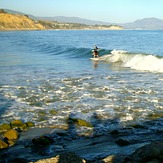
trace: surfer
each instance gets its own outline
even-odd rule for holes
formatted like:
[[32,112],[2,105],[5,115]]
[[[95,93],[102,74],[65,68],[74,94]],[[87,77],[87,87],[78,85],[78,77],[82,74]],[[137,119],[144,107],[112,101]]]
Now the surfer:
[[99,49],[95,44],[93,51],[92,49],[92,55],[95,57],[93,58],[98,58],[99,56],[98,48]]

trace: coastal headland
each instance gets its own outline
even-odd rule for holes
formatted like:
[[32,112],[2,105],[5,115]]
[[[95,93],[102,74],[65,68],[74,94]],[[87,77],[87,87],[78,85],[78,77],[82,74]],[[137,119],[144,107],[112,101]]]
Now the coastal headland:
[[123,28],[119,26],[115,25],[90,25],[75,23],[59,22],[55,21],[43,20],[35,20],[31,18],[27,15],[14,14],[8,13],[2,9],[0,11],[0,30],[53,30],[57,29],[64,30],[122,30]]

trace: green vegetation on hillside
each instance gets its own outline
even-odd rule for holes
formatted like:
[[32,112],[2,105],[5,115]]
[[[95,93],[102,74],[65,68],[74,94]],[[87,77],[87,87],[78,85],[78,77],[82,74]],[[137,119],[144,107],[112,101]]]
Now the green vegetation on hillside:
[[70,23],[53,21],[43,20],[36,20],[32,19],[27,15],[18,14],[14,14],[8,13],[2,9],[0,9],[0,30],[38,30],[42,30],[57,29],[70,30],[68,29],[91,30],[119,30],[123,29],[122,27],[115,25],[89,25],[78,23]]
[[107,30],[114,29],[123,29],[122,27],[114,25],[115,26],[111,25],[89,25],[77,23],[63,23],[65,22],[61,23],[56,21],[48,21],[44,20],[40,20],[37,22],[45,27],[45,28],[50,29],[94,29],[105,30],[109,29]]

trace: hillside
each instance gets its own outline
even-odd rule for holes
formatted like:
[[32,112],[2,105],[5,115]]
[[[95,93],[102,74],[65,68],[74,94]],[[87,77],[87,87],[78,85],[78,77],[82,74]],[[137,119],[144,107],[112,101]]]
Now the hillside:
[[104,26],[117,26],[121,27],[125,29],[135,29],[152,30],[162,30],[163,28],[163,20],[156,18],[146,18],[137,20],[133,22],[125,23],[122,24],[118,23],[113,23],[98,21],[91,20],[75,17],[58,16],[54,16],[56,17],[36,17],[36,19],[46,20],[51,21],[63,22],[72,23],[79,23],[88,25],[97,26],[95,25]]
[[89,25],[111,25],[111,23],[100,21],[91,20],[77,17],[73,17],[61,16],[55,16],[53,17],[35,17],[35,19],[43,20],[54,21],[60,22],[75,23]]
[[69,30],[67,29],[72,30],[70,29],[79,30],[122,30],[123,28],[119,26],[113,25],[115,26],[111,25],[89,25],[77,23],[67,23],[54,21],[44,20],[38,20],[39,23],[43,25],[46,29],[58,29]]
[[84,24],[81,22],[80,21],[76,23],[77,22],[71,23],[73,22],[59,22],[52,19],[50,20],[47,18],[44,19],[40,17],[38,18],[31,15],[27,15],[22,13],[10,10],[6,10],[1,9],[0,12],[0,30],[30,30],[55,29],[73,29],[94,30],[120,30],[124,29],[120,26],[116,25],[92,25]]
[[0,30],[41,30],[45,29],[45,27],[37,22],[38,21],[35,21],[31,19],[27,16],[23,15],[13,14],[6,13],[1,10],[0,15]]
[[[48,29],[90,29],[109,29],[107,30],[114,29],[133,29],[152,30],[163,30],[163,21],[162,19],[154,18],[146,18],[137,20],[133,22],[125,23],[113,23],[98,21],[80,18],[78,17],[69,17],[63,16],[45,17],[38,17],[28,14],[28,18],[30,18],[36,22],[38,22],[45,26]],[[5,9],[1,9],[7,13],[18,15],[26,15],[24,13],[12,10]]]
[[138,20],[137,20],[131,23],[121,24],[124,28],[129,29],[140,29],[155,30],[162,30],[163,28],[163,20],[155,18],[146,18]]

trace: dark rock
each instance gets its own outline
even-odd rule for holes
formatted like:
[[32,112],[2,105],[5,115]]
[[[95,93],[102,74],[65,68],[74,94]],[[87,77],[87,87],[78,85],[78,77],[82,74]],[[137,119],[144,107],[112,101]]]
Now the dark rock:
[[19,128],[15,128],[15,130],[19,133],[23,131]]
[[132,155],[134,161],[141,162],[148,162],[156,159],[161,161],[161,158],[163,157],[161,157],[163,153],[163,142],[153,142],[153,143],[146,145],[136,150]]
[[109,133],[113,136],[115,136],[119,135],[119,131],[117,130],[113,130]]
[[8,161],[11,161],[9,162],[16,163],[28,163],[28,161],[22,158],[16,158]]
[[160,154],[159,158],[163,163],[163,153],[161,153],[161,156]]
[[125,146],[130,144],[130,141],[128,140],[122,139],[124,138],[120,138],[116,141],[115,142],[120,146]]
[[131,127],[136,128],[145,129],[146,127],[140,124],[132,124]]
[[0,140],[0,149],[4,149],[8,147],[9,145],[5,142],[2,140]]
[[75,154],[76,153],[68,152],[70,153],[65,153],[60,155],[59,158],[59,162],[57,163],[81,163],[85,162],[82,158]]
[[4,140],[4,142],[11,146],[12,145],[16,144],[15,143],[15,140],[9,139],[5,137],[3,140]]
[[50,145],[52,140],[48,137],[46,136],[40,136],[42,137],[33,138],[32,141],[33,144],[39,146],[45,146]]
[[119,154],[115,156],[110,162],[105,162],[108,163],[135,163],[137,162],[132,162],[132,158],[128,156],[124,155],[121,155]]

